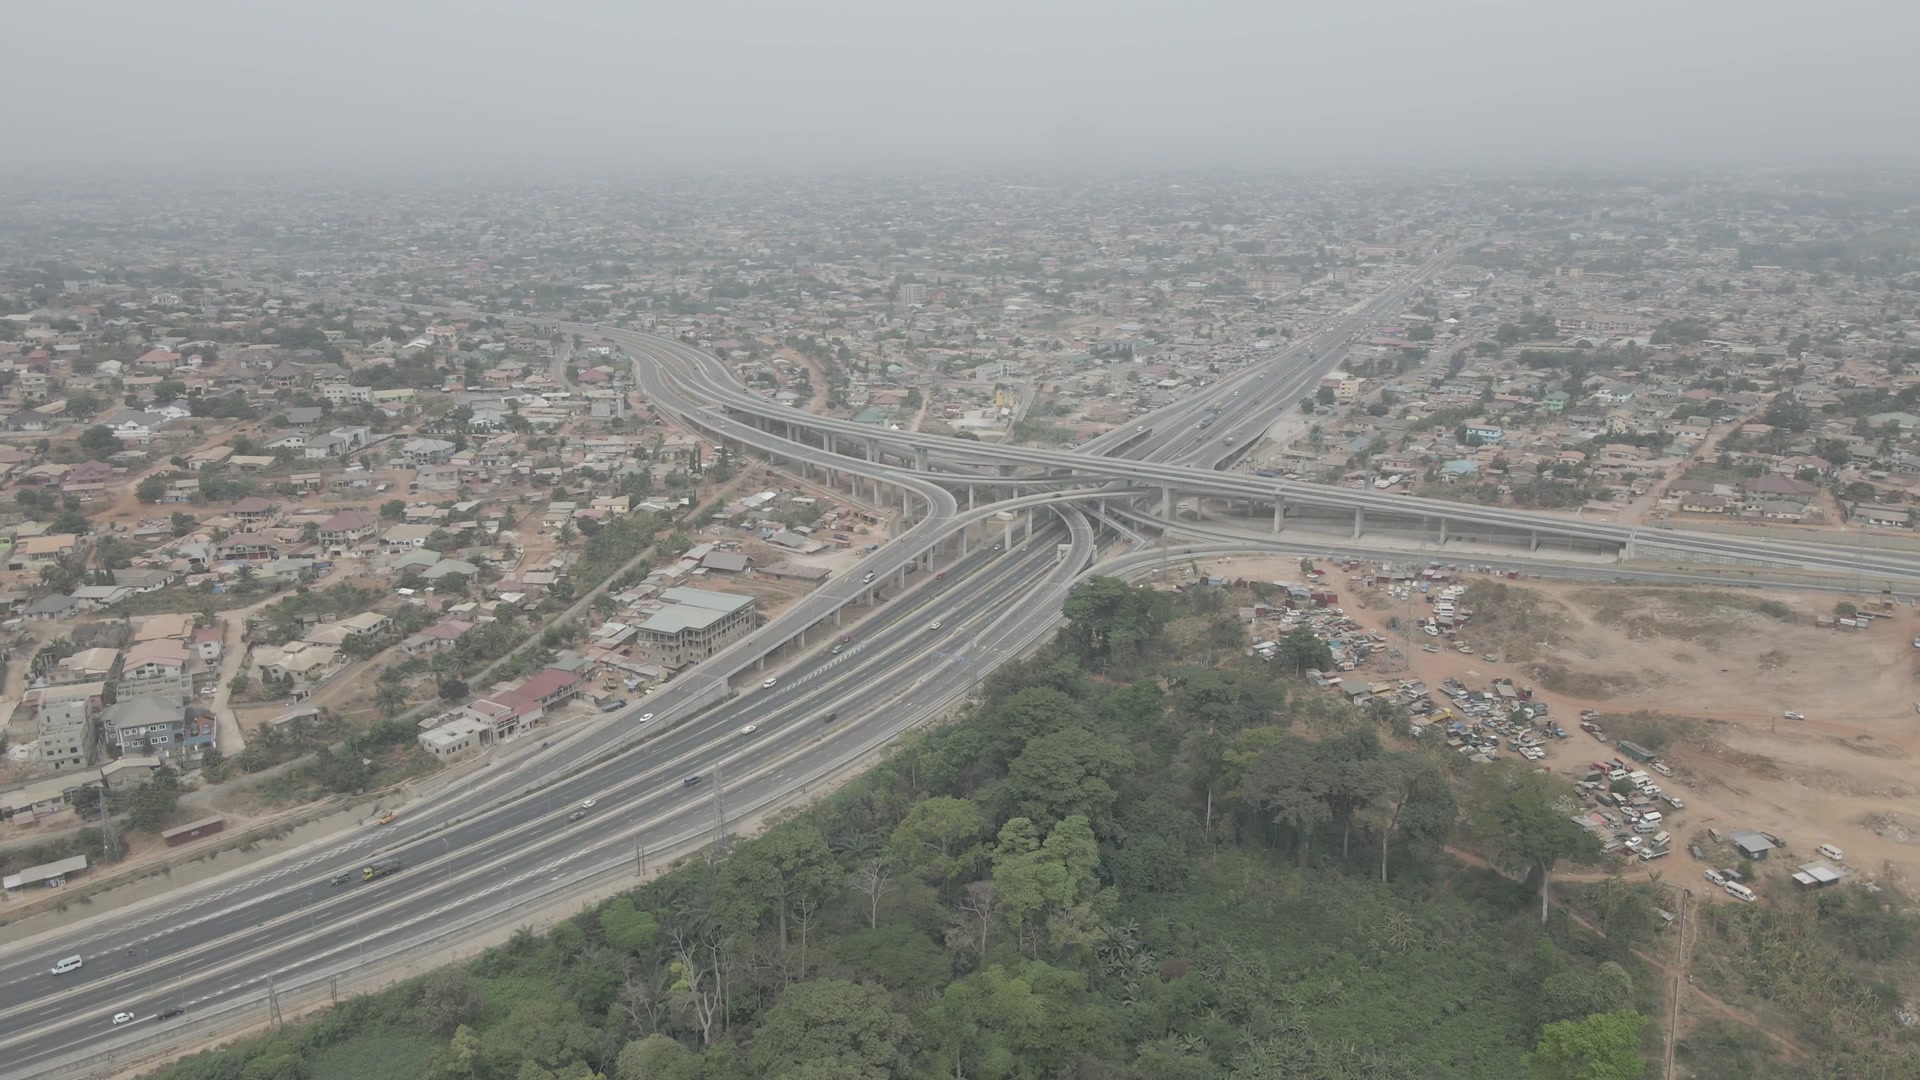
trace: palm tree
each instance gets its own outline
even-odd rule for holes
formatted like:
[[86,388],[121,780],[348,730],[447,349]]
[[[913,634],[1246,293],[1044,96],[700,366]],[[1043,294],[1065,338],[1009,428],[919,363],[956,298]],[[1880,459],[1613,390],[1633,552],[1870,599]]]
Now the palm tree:
[[398,713],[406,703],[406,693],[403,687],[395,683],[384,683],[376,693],[375,704],[384,716],[390,717]]

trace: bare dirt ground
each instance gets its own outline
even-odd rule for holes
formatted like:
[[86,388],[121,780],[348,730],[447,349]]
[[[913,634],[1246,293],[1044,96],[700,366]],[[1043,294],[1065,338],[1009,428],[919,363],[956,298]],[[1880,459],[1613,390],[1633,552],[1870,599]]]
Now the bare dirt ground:
[[[1670,858],[1646,865],[1667,877],[1698,881],[1703,870],[1737,862],[1729,849],[1714,849],[1704,830],[1757,829],[1788,840],[1765,874],[1787,875],[1825,842],[1845,850],[1845,866],[1861,877],[1920,894],[1920,683],[1920,653],[1911,643],[1920,633],[1920,613],[1904,606],[1860,632],[1815,628],[1814,616],[1833,614],[1832,594],[1571,584],[1467,574],[1464,606],[1477,614],[1459,637],[1475,646],[1474,654],[1420,652],[1415,634],[1408,671],[1394,674],[1436,684],[1453,675],[1475,687],[1502,675],[1534,688],[1569,730],[1582,709],[1598,710],[1609,738],[1667,738],[1662,753],[1676,775],[1662,784],[1688,804],[1668,817],[1677,840],[1700,843],[1709,861],[1696,862],[1679,842]],[[1351,589],[1343,574],[1330,574],[1329,582],[1356,621],[1384,630],[1387,618],[1424,609]],[[1238,558],[1205,564],[1206,572],[1259,580],[1300,582],[1297,558]],[[1618,752],[1578,731],[1550,745],[1549,766],[1568,775]],[[1805,722],[1784,719],[1787,710],[1806,715]]]

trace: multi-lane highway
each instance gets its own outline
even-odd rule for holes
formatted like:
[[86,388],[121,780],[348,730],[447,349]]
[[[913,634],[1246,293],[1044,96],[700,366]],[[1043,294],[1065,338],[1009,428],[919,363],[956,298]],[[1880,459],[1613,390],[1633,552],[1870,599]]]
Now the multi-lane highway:
[[[1059,596],[1093,554],[1093,531],[1069,509],[1070,532],[1052,526],[1009,552],[982,551],[944,571],[944,581],[927,573],[901,601],[882,607],[854,633],[827,636],[769,688],[755,687],[628,752],[568,775],[562,758],[531,771],[554,779],[529,795],[456,821],[467,797],[409,808],[395,825],[319,845],[231,877],[10,948],[0,964],[0,1068],[7,1077],[39,1075],[69,1056],[142,1040],[155,1027],[187,1024],[236,1000],[259,1000],[271,977],[280,992],[419,940],[429,940],[495,908],[536,906],[540,897],[606,868],[671,857],[712,834],[723,810],[732,818],[751,813],[946,705],[999,662],[1043,637],[1057,619]],[[376,857],[400,856],[404,869],[369,883],[358,872]],[[86,959],[78,972],[52,976],[51,965],[70,954]],[[1008,606],[1006,595],[1033,595],[1039,603]],[[121,1010],[140,1018],[124,1027],[111,1024]],[[570,816],[588,798],[595,805],[577,822]],[[186,1012],[162,1022],[157,1014],[176,1007]]]

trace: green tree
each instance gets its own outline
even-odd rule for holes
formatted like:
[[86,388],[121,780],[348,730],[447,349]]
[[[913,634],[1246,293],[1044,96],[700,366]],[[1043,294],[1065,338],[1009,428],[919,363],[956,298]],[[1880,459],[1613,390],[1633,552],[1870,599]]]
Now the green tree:
[[701,1059],[670,1037],[658,1033],[626,1044],[618,1055],[614,1074],[617,1080],[699,1080],[703,1073]]
[[119,440],[110,429],[104,425],[95,425],[82,432],[77,441],[79,446],[90,458],[105,459],[120,451],[122,447]]
[[376,692],[374,701],[376,706],[383,716],[391,717],[398,714],[406,705],[407,695],[405,688],[400,684],[391,682],[383,682]]
[[1639,1052],[1639,1033],[1647,1019],[1633,1011],[1622,1010],[1547,1025],[1542,1031],[1536,1049],[1526,1057],[1526,1067],[1534,1080],[1634,1080],[1643,1074],[1645,1063]]
[[1549,775],[1535,771],[1496,766],[1483,771],[1478,791],[1479,803],[1473,816],[1475,832],[1488,846],[1497,863],[1526,872],[1530,880],[1537,873],[1543,925],[1548,918],[1551,871],[1562,858],[1589,862],[1598,855],[1598,841],[1571,819],[1573,803],[1559,781]]
[[1276,642],[1275,664],[1282,670],[1291,674],[1298,675],[1308,670],[1330,671],[1334,665],[1330,647],[1308,627],[1299,627],[1280,637]]
[[891,835],[890,842],[895,859],[935,882],[951,881],[974,862],[978,854],[976,844],[987,827],[978,805],[969,800],[947,796],[933,796],[916,802]]
[[994,860],[993,881],[999,912],[1016,934],[1032,929],[1050,912],[1064,912],[1089,899],[1096,885],[1095,875],[1099,862],[1099,848],[1086,817],[1074,816],[1062,820],[1042,842],[1037,842],[1038,830],[1028,818],[1013,818],[1001,828],[999,849]]
[[1094,576],[1076,590],[1063,605],[1063,613],[1070,623],[1063,636],[1082,658],[1104,671],[1137,662],[1146,644],[1158,636],[1170,615],[1171,603],[1161,591],[1135,586],[1119,578]]
[[1329,800],[1333,785],[1321,762],[1304,740],[1288,734],[1260,754],[1246,771],[1240,784],[1243,796],[1270,814],[1275,822],[1289,827],[1293,833],[1298,866],[1304,867],[1308,859],[1312,833],[1332,817]]
[[378,513],[382,519],[397,521],[404,519],[406,508],[405,500],[394,499],[381,504]]
[[649,911],[638,909],[629,897],[618,897],[602,909],[598,919],[604,939],[610,947],[629,953],[641,953],[651,948],[659,940],[660,928],[653,914]]
[[906,1019],[893,1010],[889,994],[883,988],[834,979],[801,982],[789,988],[779,1003],[766,1012],[755,1029],[750,1060],[756,1075],[771,1077],[810,1075],[858,1080],[885,1080],[902,1072],[906,1063],[901,1050],[911,1032]]
[[1003,794],[1014,813],[1032,819],[1043,828],[1072,815],[1103,821],[1109,819],[1117,793],[1110,781],[1132,763],[1129,751],[1086,728],[1072,727],[1032,739],[1010,766]]
[[135,493],[137,498],[144,503],[153,503],[158,501],[165,495],[167,488],[167,481],[157,473],[143,478],[136,486]]
[[1372,825],[1380,840],[1380,874],[1383,885],[1388,881],[1389,844],[1397,835],[1409,851],[1441,844],[1453,832],[1457,810],[1451,787],[1430,759],[1406,755],[1396,755],[1387,761],[1381,791],[1371,810]]
[[49,528],[52,533],[65,533],[77,535],[88,533],[91,528],[87,518],[78,512],[70,509],[63,511],[55,517]]

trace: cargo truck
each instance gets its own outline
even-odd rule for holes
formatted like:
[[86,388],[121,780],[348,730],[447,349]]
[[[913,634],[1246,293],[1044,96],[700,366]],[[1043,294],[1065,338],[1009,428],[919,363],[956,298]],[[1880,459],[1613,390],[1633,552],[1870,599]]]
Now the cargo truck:
[[399,858],[387,858],[375,861],[363,868],[362,873],[364,879],[371,880],[383,876],[401,869],[404,864]]

